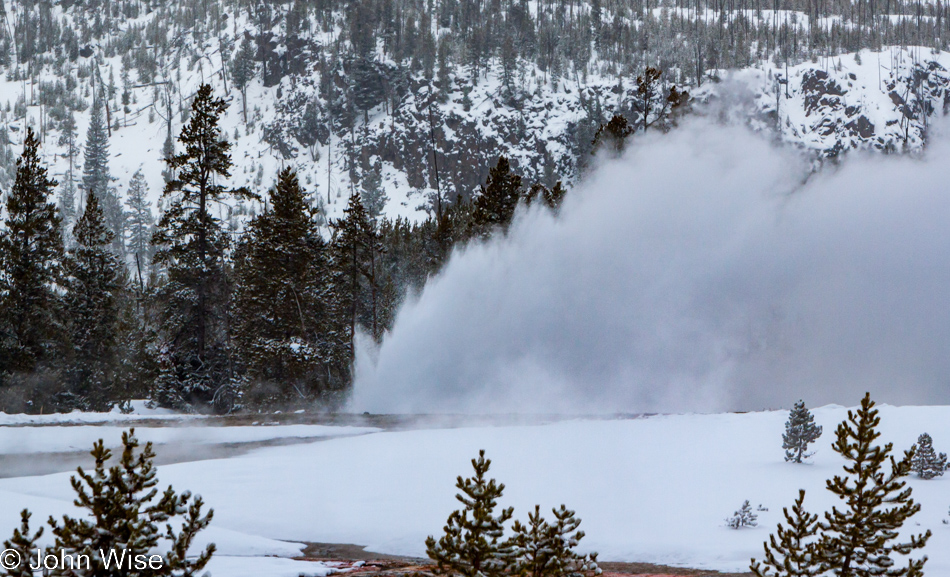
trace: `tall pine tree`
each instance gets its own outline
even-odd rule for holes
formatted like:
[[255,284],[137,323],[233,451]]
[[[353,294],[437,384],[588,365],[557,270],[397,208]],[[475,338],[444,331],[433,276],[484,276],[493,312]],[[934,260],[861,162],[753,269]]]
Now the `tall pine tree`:
[[211,205],[230,196],[248,199],[257,197],[244,189],[231,190],[219,183],[230,177],[231,161],[230,144],[222,135],[218,122],[227,105],[224,99],[213,97],[211,85],[205,84],[200,87],[192,104],[190,117],[179,138],[184,151],[167,159],[168,166],[177,176],[166,184],[162,197],[169,201],[152,239],[157,248],[154,261],[167,268],[167,281],[160,294],[166,338],[169,342],[178,380],[178,391],[158,391],[159,403],[170,404],[172,399],[181,399],[190,404],[210,403],[234,375],[228,357],[227,311],[228,289],[225,267],[225,257],[229,242],[220,221],[212,215]]
[[128,249],[135,259],[137,267],[145,267],[151,260],[152,247],[151,238],[153,231],[154,219],[147,196],[147,186],[142,170],[138,169],[133,175],[129,183],[126,205],[128,209]]
[[381,334],[380,313],[379,267],[382,248],[375,226],[369,218],[357,193],[351,196],[343,218],[334,223],[334,235],[331,246],[330,311],[334,345],[330,355],[338,372],[348,371],[355,354],[355,341],[357,328],[361,326],[369,329],[375,338]]
[[251,222],[235,253],[234,338],[250,376],[260,392],[257,403],[304,402],[319,397],[327,385],[324,365],[325,349],[324,271],[326,264],[325,243],[319,232],[305,193],[292,169],[286,167],[279,175],[277,184],[270,192],[270,202],[267,210]]
[[114,234],[106,228],[102,211],[95,194],[88,192],[85,209],[74,229],[76,245],[69,253],[65,268],[66,304],[72,348],[70,367],[67,373],[71,405],[75,408],[100,411],[108,410],[114,398],[118,365],[117,333],[119,317],[119,295],[124,283],[122,267],[117,258],[108,248]]
[[112,178],[109,168],[109,144],[107,127],[103,115],[103,104],[100,95],[94,100],[84,148],[84,158],[81,188],[86,193],[92,192],[98,199],[103,212],[106,225],[113,234],[110,246],[117,255],[124,255],[125,214],[115,190],[111,187]]
[[63,239],[60,231],[61,221],[55,205],[51,200],[57,182],[49,178],[39,158],[39,141],[32,129],[28,128],[21,157],[17,162],[15,182],[6,199],[5,231],[0,232],[0,380],[5,372],[31,372],[55,359],[62,343],[61,300],[56,286],[61,280],[63,252]]

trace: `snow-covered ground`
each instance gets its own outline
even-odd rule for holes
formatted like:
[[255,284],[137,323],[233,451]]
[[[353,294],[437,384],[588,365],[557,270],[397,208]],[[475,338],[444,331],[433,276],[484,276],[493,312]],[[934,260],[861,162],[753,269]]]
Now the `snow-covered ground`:
[[[563,503],[578,512],[586,532],[583,549],[600,551],[602,560],[644,561],[725,570],[746,570],[750,557],[761,557],[763,543],[802,487],[808,491],[805,503],[810,512],[829,510],[836,500],[824,487],[825,480],[841,472],[842,459],[830,449],[835,426],[847,416],[844,407],[830,406],[815,410],[816,421],[825,428],[810,464],[796,465],[784,462],[781,438],[787,411],[732,414],[658,416],[624,420],[577,420],[537,426],[505,426],[382,432],[290,446],[262,448],[241,456],[160,466],[160,483],[198,492],[215,511],[213,524],[203,537],[218,544],[220,551],[210,569],[217,576],[320,574],[326,567],[287,559],[299,553],[302,541],[356,543],[378,552],[424,556],[424,537],[439,533],[449,513],[456,508],[454,477],[471,472],[469,461],[482,447],[493,461],[491,475],[507,485],[502,505],[513,505],[519,519],[536,503],[548,510]],[[67,473],[0,480],[0,535],[9,534],[22,507],[29,507],[41,519],[70,510],[72,496]],[[928,575],[950,575],[950,525],[945,524],[950,506],[950,477],[926,481],[911,477],[909,483],[922,509],[907,529],[935,532],[926,550]],[[906,450],[924,431],[931,433],[937,451],[950,449],[950,407],[881,407],[883,442],[893,442],[898,451]],[[746,500],[769,509],[759,513],[759,527],[737,530],[727,528],[724,521]],[[218,430],[221,437],[243,434],[236,428]],[[2,444],[16,429],[0,428]],[[102,428],[102,434],[118,437],[118,430]]]
[[[293,425],[215,427],[211,426],[143,427],[136,427],[136,435],[142,443],[151,442],[156,445],[172,443],[196,445],[200,444],[255,443],[280,439],[317,439],[327,437],[362,434],[379,431],[375,428],[297,424]],[[121,434],[127,427],[115,426],[96,426],[79,425],[66,427],[53,426],[35,427],[13,427],[0,429],[0,455],[88,451],[99,438],[106,440],[106,446],[120,446]]]

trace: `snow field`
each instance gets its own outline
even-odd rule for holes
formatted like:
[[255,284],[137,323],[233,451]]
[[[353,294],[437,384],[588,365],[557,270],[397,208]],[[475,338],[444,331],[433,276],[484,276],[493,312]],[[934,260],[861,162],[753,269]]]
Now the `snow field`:
[[[536,502],[548,511],[562,503],[576,510],[586,534],[581,549],[599,551],[601,560],[640,561],[734,571],[746,571],[750,557],[762,555],[762,544],[803,487],[808,491],[804,505],[812,512],[828,510],[837,502],[824,488],[825,480],[841,472],[842,460],[831,449],[835,426],[847,416],[844,407],[830,406],[815,410],[816,422],[825,428],[810,464],[785,464],[780,443],[787,411],[740,414],[658,416],[631,420],[579,420],[539,426],[513,426],[386,432],[301,445],[265,448],[237,457],[160,466],[159,482],[201,494],[216,513],[204,540],[217,542],[221,553],[211,571],[219,577],[245,575],[244,556],[293,556],[299,547],[281,541],[358,543],[376,552],[424,556],[424,537],[439,533],[449,513],[460,505],[455,499],[455,476],[471,474],[470,460],[483,447],[493,462],[490,475],[507,485],[501,506],[514,505],[516,518],[522,519]],[[0,480],[0,535],[11,532],[21,507],[28,506],[41,518],[68,510],[72,495],[66,473],[39,477]],[[923,505],[906,531],[935,533],[926,549],[928,575],[950,575],[950,526],[942,524],[950,507],[950,477],[927,481],[910,478],[915,500]],[[939,452],[950,449],[950,407],[881,407],[881,442],[893,442],[899,453],[910,447],[920,433],[929,431]],[[758,513],[759,526],[736,531],[725,527],[725,520],[747,499],[770,510]],[[255,559],[253,563],[273,563],[274,575],[282,575],[288,561]]]
[[[143,445],[149,441],[158,446],[170,443],[198,444],[249,443],[289,438],[301,439],[360,434],[379,431],[375,428],[314,425],[245,426],[222,427],[198,426],[138,427],[131,422],[129,427],[135,427],[137,436]],[[106,440],[106,446],[121,446],[121,433],[129,428],[115,425],[94,426],[81,425],[66,427],[12,427],[0,429],[0,455],[67,452],[78,451],[88,452],[99,438]]]

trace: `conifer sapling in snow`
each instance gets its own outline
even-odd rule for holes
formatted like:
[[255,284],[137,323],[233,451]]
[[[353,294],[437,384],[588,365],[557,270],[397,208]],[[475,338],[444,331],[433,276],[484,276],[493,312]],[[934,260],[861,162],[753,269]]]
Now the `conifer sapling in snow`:
[[38,548],[36,543],[43,533],[43,527],[38,528],[36,532],[31,534],[29,521],[32,514],[25,508],[21,513],[21,526],[14,529],[12,538],[3,542],[4,552],[2,560],[4,569],[2,574],[11,577],[33,577],[33,572],[28,561],[37,557]]
[[512,574],[524,577],[565,577],[569,575],[588,574],[598,575],[602,573],[596,562],[597,553],[582,556],[573,550],[585,535],[583,531],[577,530],[582,520],[575,518],[575,512],[567,509],[562,503],[560,509],[552,509],[556,521],[552,526],[540,514],[540,506],[536,505],[533,513],[529,513],[527,526],[515,521],[513,528],[515,534],[512,540],[514,547],[514,562],[512,566]]
[[[186,554],[193,543],[195,535],[210,524],[213,511],[202,514],[203,500],[186,492],[178,494],[169,486],[156,501],[157,481],[151,442],[140,450],[133,429],[122,434],[123,451],[119,463],[107,468],[106,463],[113,455],[100,438],[90,453],[95,460],[94,470],[88,473],[80,467],[70,481],[76,494],[75,505],[88,513],[79,519],[65,515],[60,523],[50,516],[49,523],[56,538],[54,549],[68,553],[88,555],[92,568],[83,573],[83,577],[129,577],[128,560],[152,555],[160,543],[170,547],[162,557],[161,569],[147,573],[156,577],[162,576],[191,577],[205,567],[215,550],[215,544],[210,544],[198,555],[187,558]],[[122,567],[115,557],[108,557],[108,551],[125,554]],[[172,520],[177,517],[184,517],[177,533],[173,528]],[[160,533],[159,524],[164,524],[165,532]],[[104,560],[100,551],[107,556]]]
[[947,468],[947,455],[943,453],[936,454],[932,444],[932,439],[928,433],[924,433],[919,436],[917,443],[911,448],[914,453],[911,463],[911,470],[923,479],[931,479],[938,476],[942,476]]
[[783,436],[783,447],[786,451],[785,460],[800,463],[812,454],[806,453],[808,445],[818,439],[822,432],[822,427],[815,425],[813,416],[805,406],[801,399],[794,406],[790,413]]
[[770,535],[769,542],[763,544],[765,559],[762,564],[753,558],[749,569],[758,577],[811,577],[819,574],[820,570],[815,554],[816,543],[814,538],[818,529],[817,515],[809,514],[803,507],[805,491],[801,489],[790,514],[787,506],[783,511],[787,524],[787,528],[780,523],[775,534]]
[[732,517],[726,519],[727,526],[736,529],[748,526],[753,527],[757,525],[757,515],[753,512],[749,501],[745,500],[740,509],[736,511]]
[[[818,556],[823,571],[833,571],[834,575],[842,577],[867,577],[886,574],[890,577],[913,577],[922,575],[926,558],[910,559],[905,567],[897,568],[891,554],[907,555],[924,547],[931,534],[929,530],[925,534],[910,535],[908,542],[894,543],[904,522],[920,510],[920,505],[914,502],[903,478],[910,474],[913,451],[907,451],[899,462],[891,455],[892,443],[882,447],[873,443],[881,436],[877,429],[880,419],[870,396],[866,394],[857,413],[849,411],[847,419],[838,425],[833,449],[846,459],[845,476],[836,476],[827,483],[827,489],[845,503],[841,511],[836,507],[825,513],[818,545]],[[890,471],[886,472],[883,467],[886,460],[890,462]]]
[[468,577],[501,577],[513,560],[512,544],[503,539],[505,522],[511,518],[513,511],[511,507],[501,510],[498,515],[494,515],[498,500],[502,495],[505,485],[485,477],[492,461],[484,458],[485,450],[480,450],[478,459],[471,459],[476,475],[465,479],[458,475],[456,486],[461,492],[455,496],[465,507],[461,510],[457,510],[451,513],[444,528],[444,535],[437,540],[430,535],[426,540],[427,555],[437,563],[435,574]]

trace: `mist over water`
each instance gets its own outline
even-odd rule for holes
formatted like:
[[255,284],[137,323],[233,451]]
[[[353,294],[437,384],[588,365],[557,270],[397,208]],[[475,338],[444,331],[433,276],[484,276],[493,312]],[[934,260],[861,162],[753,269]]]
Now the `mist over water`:
[[520,213],[508,236],[455,253],[441,275],[401,309],[394,327],[378,350],[360,347],[352,409],[376,412],[558,412],[567,413],[742,410],[787,407],[801,397],[811,406],[832,403],[854,405],[867,389],[879,401],[897,404],[950,404],[950,140],[939,136],[922,159],[877,155],[853,157],[806,179],[808,164],[793,150],[779,148],[749,131],[697,121],[668,135],[641,136],[622,159],[605,161],[583,183],[570,191],[558,219],[541,208]]

